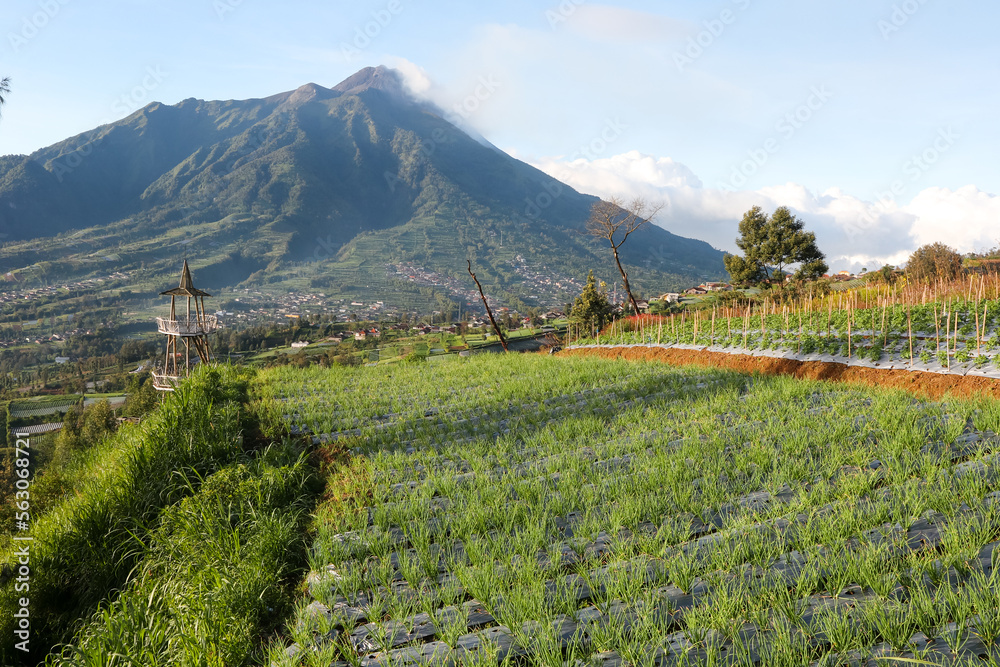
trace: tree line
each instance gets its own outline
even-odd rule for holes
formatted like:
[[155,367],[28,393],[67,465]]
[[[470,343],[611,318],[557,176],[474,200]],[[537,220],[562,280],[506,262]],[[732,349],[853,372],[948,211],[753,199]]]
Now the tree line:
[[[807,290],[816,295],[829,292],[832,286],[829,280],[822,280],[829,270],[825,255],[818,247],[815,233],[806,230],[804,221],[793,214],[788,207],[780,206],[769,215],[758,205],[744,213],[738,225],[737,245],[740,254],[726,253],[724,263],[732,285],[739,288],[755,288],[765,291],[769,298],[781,299]],[[628,299],[622,310],[622,314],[639,313],[639,307],[620,257],[620,249],[632,234],[651,221],[663,209],[663,204],[651,204],[639,197],[627,202],[617,198],[594,203],[586,227],[587,233],[607,241]],[[942,243],[932,243],[922,246],[912,253],[905,265],[905,274],[909,280],[919,282],[955,279],[966,271],[964,259],[956,250]],[[591,270],[580,296],[567,309],[571,322],[579,327],[600,329],[614,317],[616,306],[609,301],[606,284],[597,282]],[[893,283],[902,272],[895,267],[887,265],[866,275],[867,279]],[[992,262],[1000,266],[1000,247],[979,256],[984,271]],[[744,294],[723,292],[716,295],[717,300],[749,298]],[[668,310],[684,307],[676,305],[662,307]]]

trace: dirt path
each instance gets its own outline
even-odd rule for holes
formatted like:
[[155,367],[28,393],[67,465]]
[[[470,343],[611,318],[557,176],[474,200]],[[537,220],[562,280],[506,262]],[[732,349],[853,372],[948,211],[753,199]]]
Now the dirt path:
[[948,375],[915,371],[865,368],[836,363],[793,360],[695,350],[638,348],[623,347],[615,349],[595,349],[563,350],[559,355],[597,356],[601,358],[643,361],[657,361],[678,366],[694,365],[746,372],[774,375],[787,375],[802,379],[823,380],[901,389],[913,394],[935,399],[951,394],[963,396],[984,395],[1000,399],[1000,381],[990,378]]

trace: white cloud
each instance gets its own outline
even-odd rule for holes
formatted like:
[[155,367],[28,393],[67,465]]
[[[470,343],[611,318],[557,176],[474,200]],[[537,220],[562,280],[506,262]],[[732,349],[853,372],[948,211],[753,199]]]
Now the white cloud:
[[601,191],[606,194],[632,195],[638,186],[646,191],[661,188],[702,187],[702,183],[689,168],[666,157],[658,158],[633,151],[616,156],[591,160],[580,158],[567,161],[557,158],[543,159],[533,165],[585,192]]
[[974,186],[970,185],[954,190],[936,187],[923,190],[904,209],[918,217],[913,227],[913,234],[920,244],[942,241],[962,251],[982,250],[1000,245],[1000,197],[980,190]]
[[685,37],[692,28],[692,24],[684,21],[645,12],[607,5],[582,4],[567,17],[567,26],[576,32],[592,40],[602,42],[622,42],[628,44],[633,44],[638,41],[661,41]]
[[635,151],[595,160],[548,158],[531,161],[534,166],[583,192],[599,196],[640,196],[667,204],[656,222],[674,233],[706,241],[723,250],[734,251],[738,223],[744,212],[756,204],[768,211],[786,205],[805,221],[807,230],[816,232],[818,243],[832,269],[876,268],[885,263],[901,265],[913,250],[926,243],[941,241],[964,253],[993,246],[1000,242],[1000,198],[969,185],[954,191],[944,188],[929,188],[919,193],[910,203],[902,206],[895,203],[873,204],[834,188],[818,194],[796,183],[771,186],[754,191],[730,191],[703,187],[697,176],[684,165],[664,157],[655,157]]
[[417,97],[424,98],[430,94],[433,87],[432,81],[430,77],[422,67],[404,58],[396,56],[388,56],[384,59],[388,67],[398,70],[403,78],[405,86],[411,94]]

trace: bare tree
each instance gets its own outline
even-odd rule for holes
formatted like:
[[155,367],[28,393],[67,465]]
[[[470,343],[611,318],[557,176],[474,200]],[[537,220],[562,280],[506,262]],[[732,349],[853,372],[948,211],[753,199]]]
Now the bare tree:
[[600,200],[593,205],[586,226],[587,234],[607,240],[610,245],[633,311],[638,314],[638,305],[631,289],[627,274],[621,262],[619,250],[631,234],[650,222],[665,207],[663,203],[651,204],[641,197],[637,197],[627,202],[619,197],[612,197],[607,200]]
[[495,319],[492,311],[488,304],[481,285],[471,267],[471,260],[467,260],[469,273],[475,282],[493,328],[499,338],[504,351],[507,352],[508,348],[507,342],[502,332]]

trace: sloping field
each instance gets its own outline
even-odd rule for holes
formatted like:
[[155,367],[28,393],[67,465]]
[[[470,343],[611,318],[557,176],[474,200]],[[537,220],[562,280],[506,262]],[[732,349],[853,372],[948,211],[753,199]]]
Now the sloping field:
[[752,374],[783,375],[808,380],[819,380],[876,387],[893,388],[924,398],[939,399],[949,395],[962,396],[987,396],[1000,399],[1000,380],[979,375],[963,375],[955,373],[940,373],[892,368],[879,368],[828,361],[807,361],[771,356],[738,354],[706,348],[698,349],[649,345],[604,345],[566,349],[560,352],[560,356],[586,356],[609,359],[667,363],[676,366],[703,366]]
[[722,664],[751,665],[982,663],[1000,658],[1000,603],[993,555],[1000,533],[999,479],[1000,405],[991,399],[926,401],[901,392],[618,360],[513,355],[387,368],[275,369],[263,373],[263,392],[278,400],[285,421],[339,457],[326,466],[326,496],[316,512],[306,591],[286,629],[289,639],[271,650],[273,664],[370,666],[431,664],[646,665]]
[[34,438],[16,438],[16,531],[0,542],[0,620],[6,640],[0,643],[0,665],[236,665],[261,663],[264,641],[289,613],[290,590],[301,577],[305,551],[305,520],[320,491],[302,448],[280,436],[280,424],[272,423],[252,396],[252,371],[225,367],[202,367],[182,388],[164,397],[163,404],[139,424],[129,424],[88,450],[78,451],[68,469],[74,477],[72,492],[40,509],[35,482],[48,472],[32,468]]
[[1000,378],[1000,277],[993,276],[988,289],[995,297],[985,300],[986,285],[979,286],[976,279],[970,279],[969,296],[920,304],[890,303],[888,296],[874,295],[875,304],[859,309],[849,304],[860,296],[850,292],[847,307],[834,308],[834,299],[828,299],[827,306],[814,301],[779,308],[776,303],[743,310],[727,307],[663,317],[643,315],[615,321],[593,338],[580,338],[576,345],[604,344],[649,346],[686,349],[696,348],[741,355],[770,356],[801,361],[823,361],[878,368],[917,370],[935,373]]

